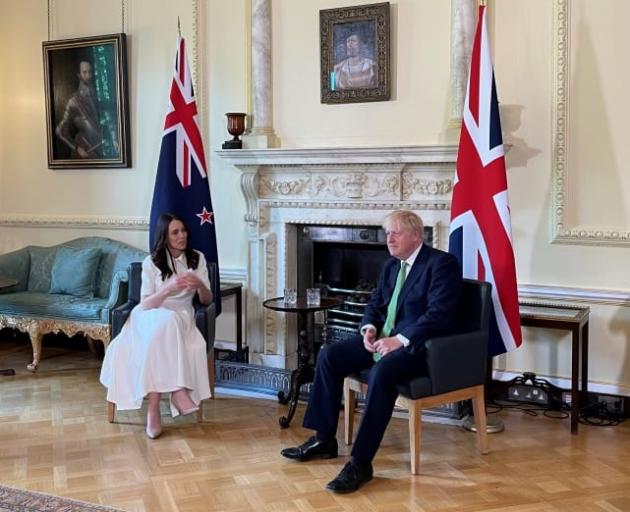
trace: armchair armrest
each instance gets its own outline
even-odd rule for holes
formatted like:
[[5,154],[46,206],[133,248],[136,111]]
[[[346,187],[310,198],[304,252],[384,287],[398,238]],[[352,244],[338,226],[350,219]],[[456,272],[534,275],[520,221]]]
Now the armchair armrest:
[[[111,329],[110,331],[112,339],[119,334],[132,309],[140,302],[141,275],[142,269],[142,264],[138,262],[132,262],[129,266],[127,271],[123,270],[117,272],[114,277],[115,287],[113,282],[108,304],[111,303],[114,308],[111,313]],[[117,307],[118,303],[118,288],[122,282],[127,282],[127,302]]]
[[137,306],[138,302],[134,300],[130,299],[125,303],[112,310],[111,337],[112,339],[118,335],[122,329],[124,324],[130,315],[133,308]]
[[428,373],[433,387],[432,394],[439,394],[459,389],[482,384],[486,381],[487,345],[488,334],[484,329],[465,333],[435,338],[428,340],[425,345],[427,353],[426,359]]
[[195,313],[195,323],[197,327],[206,341],[207,345],[207,353],[214,349],[215,335],[216,311],[216,306],[214,302],[212,302],[208,305],[204,305],[196,300],[194,301]]

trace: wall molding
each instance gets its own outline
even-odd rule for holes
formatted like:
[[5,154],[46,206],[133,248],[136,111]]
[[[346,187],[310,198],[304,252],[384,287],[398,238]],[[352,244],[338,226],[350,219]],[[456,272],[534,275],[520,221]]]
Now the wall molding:
[[94,215],[90,216],[86,215],[39,215],[17,214],[0,214],[0,227],[15,227],[39,229],[50,228],[73,229],[92,229],[115,230],[149,231],[149,222],[147,217],[98,216]]
[[630,231],[622,231],[604,227],[596,228],[577,225],[569,226],[566,212],[569,208],[569,198],[567,157],[568,151],[567,141],[569,114],[570,69],[569,65],[570,25],[570,13],[569,0],[555,0],[553,11],[554,22],[552,96],[552,175],[551,242],[559,244],[611,246],[626,247],[630,246]]
[[586,303],[592,305],[621,306],[630,307],[630,291],[567,287],[526,284],[518,286],[518,292],[520,300],[539,300],[551,302],[565,302]]
[[247,280],[247,268],[220,268],[220,273],[221,281],[228,282],[240,282],[246,286]]

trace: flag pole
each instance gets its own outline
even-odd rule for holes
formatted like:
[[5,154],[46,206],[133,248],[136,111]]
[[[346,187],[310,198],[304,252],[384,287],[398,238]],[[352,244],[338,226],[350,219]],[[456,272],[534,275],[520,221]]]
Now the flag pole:
[[[488,415],[486,410],[486,433],[491,434],[502,432],[505,428],[503,420],[495,415]],[[493,360],[491,356],[487,360],[485,390],[485,401],[488,402],[487,397],[489,391],[492,387],[493,379]],[[476,425],[473,415],[469,414],[463,421],[462,426],[465,430],[472,432],[477,432]],[[479,0],[477,4],[481,7],[486,7],[487,3],[487,0]]]

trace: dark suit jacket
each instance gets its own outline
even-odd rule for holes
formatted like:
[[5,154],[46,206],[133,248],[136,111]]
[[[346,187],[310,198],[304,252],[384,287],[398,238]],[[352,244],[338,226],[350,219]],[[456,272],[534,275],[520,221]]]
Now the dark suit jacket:
[[[456,258],[452,255],[424,244],[406,278],[398,299],[396,322],[390,335],[402,334],[411,341],[406,350],[418,354],[422,352],[425,342],[430,338],[451,331],[460,296],[462,283],[462,275]],[[385,264],[380,276],[378,285],[365,310],[362,325],[373,324],[379,333],[385,322],[389,302],[394,289],[401,261],[392,257]]]

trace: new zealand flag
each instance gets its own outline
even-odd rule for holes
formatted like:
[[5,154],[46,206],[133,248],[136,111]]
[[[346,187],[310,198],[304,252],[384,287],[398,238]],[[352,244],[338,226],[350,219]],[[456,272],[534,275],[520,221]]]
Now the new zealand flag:
[[199,128],[198,115],[190,71],[185,50],[185,40],[180,37],[177,42],[177,50],[174,74],[171,85],[168,110],[165,121],[150,218],[150,246],[153,247],[157,219],[161,213],[172,213],[182,217],[189,229],[193,247],[204,254],[208,264],[215,262],[217,270],[214,293],[217,314],[221,313],[221,308],[215,223],[201,133]]

